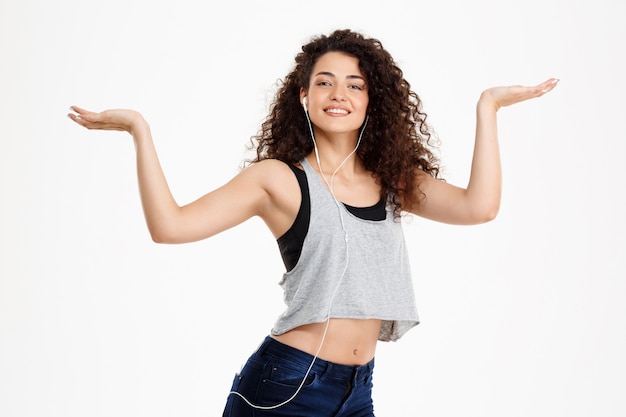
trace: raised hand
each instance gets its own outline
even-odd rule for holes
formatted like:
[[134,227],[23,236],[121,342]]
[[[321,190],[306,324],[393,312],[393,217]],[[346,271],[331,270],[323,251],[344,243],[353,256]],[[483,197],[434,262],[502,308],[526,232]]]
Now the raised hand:
[[145,124],[145,121],[140,113],[134,110],[120,109],[107,110],[102,112],[92,112],[76,106],[69,107],[76,113],[67,114],[69,118],[78,124],[88,129],[109,130],[126,131],[132,134],[139,124]]
[[498,87],[489,88],[483,92],[479,100],[494,106],[495,110],[533,98],[540,97],[554,89],[559,81],[558,79],[550,78],[544,82],[535,86],[530,86],[530,87],[518,85]]

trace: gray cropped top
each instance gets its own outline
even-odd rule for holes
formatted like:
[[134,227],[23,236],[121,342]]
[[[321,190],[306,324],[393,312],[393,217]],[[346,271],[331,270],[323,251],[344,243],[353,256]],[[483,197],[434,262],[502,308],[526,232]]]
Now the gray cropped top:
[[387,207],[385,220],[366,220],[356,216],[342,203],[337,204],[321,178],[304,158],[301,162],[305,172],[308,185],[310,209],[309,224],[296,265],[286,272],[279,283],[284,291],[284,300],[287,307],[277,320],[271,331],[272,335],[279,335],[302,325],[323,322],[328,318],[381,319],[382,323],[379,341],[395,341],[410,329],[419,323],[415,302],[410,266],[401,223],[395,220],[391,208]]

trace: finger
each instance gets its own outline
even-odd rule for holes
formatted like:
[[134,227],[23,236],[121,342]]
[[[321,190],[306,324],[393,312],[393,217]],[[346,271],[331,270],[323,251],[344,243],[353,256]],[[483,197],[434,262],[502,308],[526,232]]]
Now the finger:
[[75,106],[69,107],[77,113],[75,115],[77,119],[94,123],[101,123],[103,122],[101,113],[94,112]]
[[81,113],[86,111],[86,110],[74,105],[73,105],[69,107],[71,110],[77,113]]
[[67,116],[73,121],[78,124],[86,128],[90,129],[94,128],[94,124],[85,119],[79,114],[69,113]]
[[85,115],[94,112],[92,112],[77,106],[74,105],[70,106],[70,109],[78,115],[78,117],[81,117]]
[[69,113],[67,116],[72,120],[78,124],[86,128],[90,129],[94,129],[98,128],[99,120],[99,114],[84,109],[77,106],[70,106],[70,109],[74,111],[74,113]]
[[75,113],[68,113],[67,116],[69,118],[73,121],[77,123],[82,125],[84,122],[81,116],[81,110],[83,109],[80,109],[75,106],[70,106],[70,110],[71,110]]
[[556,86],[560,80],[555,78],[550,78],[550,79],[546,81],[538,86],[542,94],[548,93],[549,92],[556,87]]

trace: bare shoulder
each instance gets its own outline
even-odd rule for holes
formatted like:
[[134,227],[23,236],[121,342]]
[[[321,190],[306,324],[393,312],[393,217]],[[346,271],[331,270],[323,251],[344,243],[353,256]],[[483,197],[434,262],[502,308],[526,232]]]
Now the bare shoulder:
[[264,220],[272,232],[276,237],[281,236],[292,224],[298,212],[301,201],[301,193],[297,179],[289,166],[284,162],[273,159],[267,159],[253,164],[246,168],[245,173],[253,176],[254,180],[265,192],[268,197],[266,203],[261,209],[259,213],[260,217]]
[[294,178],[294,174],[285,162],[274,159],[266,159],[252,164],[244,169],[243,173],[253,177],[267,189],[273,188],[278,185],[280,185],[285,181],[289,181]]
[[285,162],[275,159],[265,159],[258,162],[251,164],[249,168],[255,167],[259,167],[259,169],[268,170],[278,172],[282,170],[286,170],[286,172],[289,172],[289,168]]
[[289,199],[289,196],[294,194],[299,197],[299,186],[295,175],[286,162],[274,159],[267,159],[257,163],[259,174],[262,178],[263,186],[272,197],[280,199]]

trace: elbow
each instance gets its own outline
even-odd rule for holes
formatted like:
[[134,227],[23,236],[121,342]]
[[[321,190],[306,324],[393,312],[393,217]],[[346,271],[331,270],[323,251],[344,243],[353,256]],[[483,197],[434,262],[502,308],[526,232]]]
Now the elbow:
[[154,243],[160,244],[164,244],[171,243],[170,241],[167,237],[162,234],[154,232],[151,231],[150,234],[151,238]]
[[152,232],[150,234],[153,242],[159,244],[165,244],[170,243],[167,238],[166,239],[163,235]]
[[490,201],[483,200],[477,203],[466,206],[465,211],[466,215],[463,224],[474,225],[486,223],[492,221],[497,217],[500,207],[500,199],[494,199]]
[[498,210],[493,210],[495,211],[486,212],[483,217],[482,219],[482,223],[485,223],[493,221],[497,216],[498,212]]
[[209,234],[203,234],[199,231],[190,229],[179,223],[172,223],[170,224],[161,224],[149,226],[149,231],[152,241],[159,244],[179,244],[193,242],[197,241],[210,236]]
[[489,204],[482,207],[475,214],[475,220],[477,224],[487,223],[493,221],[497,216],[499,212],[500,206],[499,202],[491,204]]
[[154,243],[163,244],[170,244],[179,242],[176,235],[172,231],[167,228],[160,226],[150,226],[148,227],[151,238]]

